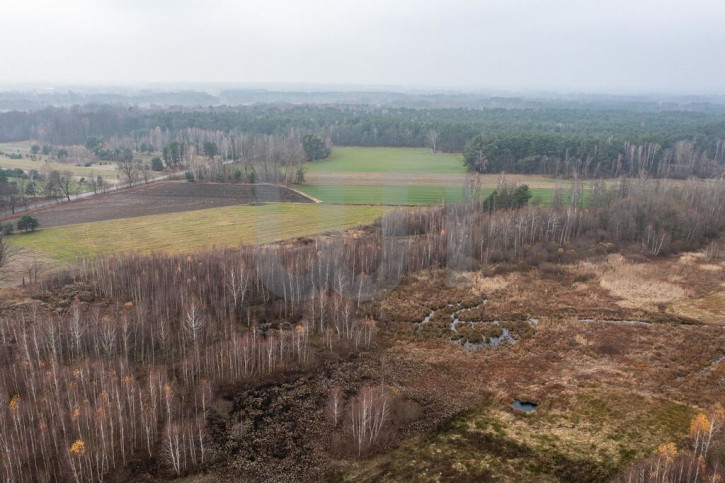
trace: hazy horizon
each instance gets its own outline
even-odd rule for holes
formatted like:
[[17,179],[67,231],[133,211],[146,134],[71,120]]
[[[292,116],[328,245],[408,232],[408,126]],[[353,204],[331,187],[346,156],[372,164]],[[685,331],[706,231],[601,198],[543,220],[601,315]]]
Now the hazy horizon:
[[395,93],[412,95],[445,94],[477,95],[481,96],[538,98],[557,97],[569,98],[578,96],[590,98],[602,97],[623,98],[701,98],[714,99],[725,98],[725,89],[721,92],[672,91],[649,89],[592,90],[572,88],[552,88],[548,89],[531,87],[513,88],[478,86],[429,86],[398,84],[369,84],[309,82],[305,83],[263,82],[215,82],[209,81],[172,83],[164,81],[152,82],[135,81],[110,83],[102,81],[94,82],[74,82],[4,81],[0,80],[0,92],[77,92],[134,93],[143,91],[164,92],[178,92],[189,91],[216,94],[225,90],[256,90],[272,92],[300,92],[304,93],[345,92]]
[[534,2],[497,0],[477,2],[458,0],[426,2],[425,7],[414,1],[333,2],[276,0],[263,2],[167,0],[147,4],[138,0],[98,2],[87,0],[30,0],[5,2],[0,8],[4,20],[4,45],[0,52],[0,87],[87,86],[138,88],[161,86],[294,86],[407,90],[492,91],[527,93],[725,95],[721,78],[725,75],[725,55],[719,46],[725,44],[725,31],[719,24],[725,13],[725,3],[712,0],[689,2],[643,0],[635,4],[621,0],[611,2],[548,0]]

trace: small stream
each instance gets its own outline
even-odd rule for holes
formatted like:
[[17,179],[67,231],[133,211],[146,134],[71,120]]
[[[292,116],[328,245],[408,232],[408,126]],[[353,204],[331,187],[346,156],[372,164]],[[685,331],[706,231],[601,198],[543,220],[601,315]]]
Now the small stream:
[[[486,347],[494,347],[509,344],[515,344],[519,338],[506,327],[502,327],[498,336],[487,336],[483,333],[481,342],[472,342],[468,339],[465,329],[458,339],[451,339],[452,343],[469,351],[476,351]],[[488,324],[500,326],[501,322],[498,319],[490,322],[460,320],[459,315],[464,312],[477,309],[483,305],[487,304],[488,300],[484,298],[479,305],[472,307],[461,307],[461,303],[455,304],[447,304],[445,309],[438,309],[446,312],[450,311],[449,307],[455,307],[450,314],[450,322],[448,326],[451,333],[456,334],[461,333],[461,326],[470,329],[480,329],[483,324]],[[431,320],[436,313],[436,310],[432,310],[421,321],[413,324],[415,330],[419,330],[425,325],[431,323]],[[536,326],[540,321],[538,317],[533,317],[527,320],[531,326]]]
[[722,362],[725,361],[725,355],[724,355],[720,357],[711,362],[708,366],[701,370],[700,372],[705,372],[711,369]]
[[[513,336],[508,328],[505,327],[501,329],[501,335],[489,337],[484,336],[482,341],[478,342],[472,342],[467,339],[463,342],[459,339],[453,340],[453,343],[469,351],[475,351],[487,347],[495,347],[504,344],[514,344],[518,341]],[[458,328],[461,324],[469,324],[469,328],[475,328],[476,322],[461,321],[457,316],[462,312],[480,307],[478,306],[470,308],[458,310],[451,314],[450,330],[455,333],[459,333]],[[539,318],[530,318],[529,323],[534,326],[539,323]],[[500,321],[495,320],[492,322],[478,322],[481,323],[490,323],[499,326],[501,325]],[[486,304],[487,300],[485,298],[482,304]]]
[[643,321],[639,320],[613,320],[599,319],[587,318],[583,318],[578,321],[582,323],[597,323],[616,324],[639,325],[650,325],[650,322]]
[[719,364],[725,361],[725,355],[719,357],[714,360],[709,364],[703,368],[695,372],[693,372],[685,376],[680,376],[676,377],[677,382],[682,382],[695,375],[704,373],[712,369]]

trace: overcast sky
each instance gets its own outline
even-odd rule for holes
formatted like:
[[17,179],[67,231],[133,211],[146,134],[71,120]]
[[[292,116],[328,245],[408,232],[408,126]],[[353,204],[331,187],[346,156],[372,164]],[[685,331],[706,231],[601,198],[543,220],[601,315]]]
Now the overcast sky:
[[108,84],[213,82],[230,83],[302,83],[466,88],[533,89],[598,92],[725,93],[725,0],[257,0],[0,0],[0,83],[99,83]]

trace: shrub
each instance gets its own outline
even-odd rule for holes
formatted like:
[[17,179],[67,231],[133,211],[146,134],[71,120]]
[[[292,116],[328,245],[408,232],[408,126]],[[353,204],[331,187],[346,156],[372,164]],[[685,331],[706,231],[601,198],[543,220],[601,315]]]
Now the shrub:
[[303,147],[307,161],[311,161],[328,158],[331,154],[331,150],[324,139],[313,134],[308,134],[303,137]]
[[28,215],[24,215],[18,220],[17,225],[18,230],[33,231],[39,226],[39,222],[34,218]]
[[151,161],[151,166],[152,170],[157,171],[163,171],[164,167],[164,163],[160,157],[154,157]]
[[487,340],[500,337],[503,333],[503,329],[500,325],[489,323],[479,325],[481,333],[485,336]]
[[474,329],[470,329],[468,332],[467,337],[469,341],[470,342],[476,344],[474,343],[479,343],[483,342],[483,335],[480,330]]

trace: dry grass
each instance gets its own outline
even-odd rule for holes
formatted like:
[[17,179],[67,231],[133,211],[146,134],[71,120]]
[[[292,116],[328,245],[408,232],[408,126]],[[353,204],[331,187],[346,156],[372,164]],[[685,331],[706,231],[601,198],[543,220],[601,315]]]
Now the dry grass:
[[487,294],[499,290],[504,290],[515,281],[517,274],[514,273],[502,275],[496,275],[488,277],[480,273],[474,273],[469,278],[472,288],[480,294]]
[[[723,302],[721,273],[701,266],[709,263],[701,256],[686,255],[634,264],[616,256],[600,263],[585,263],[565,269],[562,275],[544,277],[536,270],[487,278],[471,274],[469,293],[487,293],[486,312],[498,317],[507,314],[541,315],[534,335],[514,345],[488,348],[477,352],[466,352],[441,339],[438,344],[394,344],[387,357],[405,359],[408,367],[421,367],[419,371],[399,381],[405,396],[413,398],[436,391],[452,406],[468,404],[471,411],[455,419],[431,436],[410,439],[392,452],[353,464],[343,478],[355,481],[491,481],[606,481],[633,460],[649,456],[659,444],[682,441],[693,413],[723,398],[717,383],[725,373],[725,363],[711,365],[725,353],[725,331],[705,324],[684,325],[667,318],[658,304],[675,296],[683,303],[695,304],[705,292],[710,307]],[[417,277],[394,291],[382,306],[412,305],[426,307],[426,301],[456,301],[454,297],[465,297],[466,291],[445,289],[434,275]],[[539,403],[539,411],[529,415],[515,414],[508,405],[518,398]],[[578,321],[587,316],[599,320],[641,320],[653,322],[641,325]]]
[[681,280],[678,274],[660,264],[640,263],[636,264],[628,262],[620,255],[609,255],[605,263],[582,262],[576,270],[596,273],[599,279],[600,286],[605,289],[614,297],[618,299],[616,303],[620,306],[626,308],[646,308],[654,311],[658,305],[670,303],[675,300],[683,299],[689,295],[689,291],[680,284]]
[[689,252],[683,254],[678,258],[677,263],[684,265],[695,265],[704,260],[705,260],[705,255],[701,252]]
[[672,303],[668,309],[673,313],[696,319],[709,324],[714,324],[725,325],[725,290],[701,298],[681,300]]
[[13,249],[13,253],[7,265],[0,270],[0,288],[21,286],[24,283],[30,283],[31,277],[31,273],[37,273],[41,276],[47,275],[50,271],[60,268],[60,264],[50,258],[47,254],[22,247],[16,246]]

